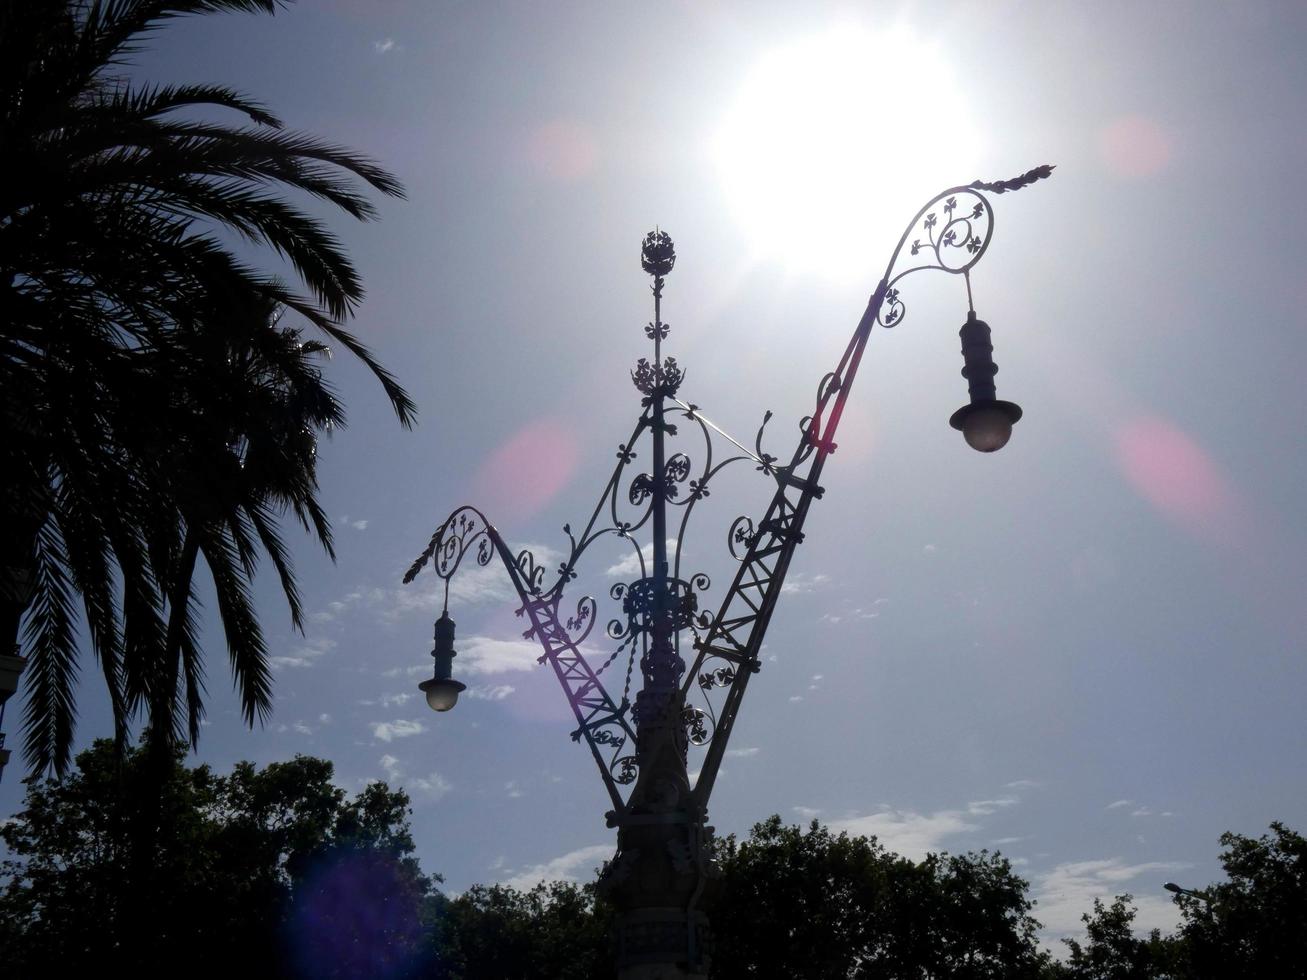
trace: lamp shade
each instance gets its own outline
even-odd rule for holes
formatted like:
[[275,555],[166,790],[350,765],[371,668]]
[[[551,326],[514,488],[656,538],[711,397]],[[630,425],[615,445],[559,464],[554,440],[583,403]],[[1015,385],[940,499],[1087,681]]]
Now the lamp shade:
[[424,693],[428,704],[431,709],[438,712],[444,712],[453,708],[457,702],[459,693],[465,690],[465,684],[449,678],[431,678],[418,685]]
[[973,402],[956,411],[950,419],[950,426],[961,431],[968,445],[980,452],[994,452],[1006,445],[1010,438],[1013,425],[1022,417],[1022,410],[1014,403],[997,400],[982,400]]

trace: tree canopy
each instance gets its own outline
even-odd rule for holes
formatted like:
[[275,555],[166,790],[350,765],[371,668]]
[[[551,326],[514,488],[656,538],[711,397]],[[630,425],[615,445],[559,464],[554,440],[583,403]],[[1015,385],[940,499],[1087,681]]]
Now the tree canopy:
[[[88,971],[151,976],[184,969],[203,975],[458,980],[602,980],[613,975],[612,911],[592,884],[543,883],[529,889],[476,885],[457,895],[442,894],[415,859],[407,795],[376,782],[351,796],[334,784],[331,762],[303,756],[261,768],[241,762],[226,776],[173,755],[160,786],[155,752],[134,747],[122,759],[104,739],[77,757],[74,770],[62,781],[29,778],[25,808],[0,829],[11,856],[0,868],[0,939],[7,975],[19,980]],[[1307,978],[1303,910],[1307,895],[1304,838],[1278,823],[1261,839],[1226,834],[1222,859],[1228,879],[1179,902],[1183,925],[1174,934],[1138,934],[1130,895],[1095,902],[1060,962],[1041,946],[1028,885],[1002,856],[983,852],[908,860],[870,838],[834,833],[814,821],[805,830],[774,817],[755,825],[745,840],[729,836],[718,844],[719,888],[710,912],[714,938],[712,980],[756,978],[1039,978],[1043,980],[1216,980],[1228,977]]]
[[437,880],[423,875],[413,854],[407,795],[376,782],[351,797],[333,783],[332,763],[303,756],[259,769],[244,761],[223,777],[206,766],[188,768],[177,752],[163,780],[158,808],[151,803],[159,773],[151,751],[134,747],[120,760],[110,740],[101,740],[76,758],[75,769],[63,781],[29,779],[24,809],[0,831],[11,856],[2,866],[7,885],[0,897],[0,927],[9,977],[68,976],[89,972],[156,977],[202,960],[201,973],[255,976],[378,976],[412,961],[421,943],[423,906]]

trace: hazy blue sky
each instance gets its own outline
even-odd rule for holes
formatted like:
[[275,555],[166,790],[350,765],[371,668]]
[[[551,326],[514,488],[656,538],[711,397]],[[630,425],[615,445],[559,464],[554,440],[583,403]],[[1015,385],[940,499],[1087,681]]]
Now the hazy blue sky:
[[[1144,926],[1174,924],[1162,881],[1213,881],[1221,831],[1261,834],[1272,819],[1307,828],[1304,388],[1307,282],[1301,271],[1307,144],[1307,7],[1295,2],[1047,3],[436,3],[425,0],[308,0],[276,17],[207,17],[170,26],[140,62],[144,77],[228,82],[269,102],[290,124],[375,155],[407,183],[408,202],[383,202],[380,223],[339,227],[370,287],[356,327],[419,400],[419,430],[402,432],[371,379],[345,356],[332,365],[351,424],[321,449],[323,496],[336,520],[340,561],[333,567],[302,541],[298,561],[311,618],[307,637],[292,635],[272,578],[260,590],[278,669],[275,719],[253,734],[240,725],[218,633],[209,633],[211,714],[198,757],[220,767],[309,753],[334,759],[342,786],[383,778],[410,790],[421,863],[452,888],[588,874],[613,848],[603,790],[554,680],[522,643],[505,579],[475,578],[452,605],[468,694],[448,716],[429,713],[418,693],[438,604],[428,578],[402,588],[402,571],[455,504],[480,502],[512,545],[562,549],[561,524],[585,519],[640,409],[627,371],[648,350],[642,327],[652,313],[638,242],[656,223],[675,237],[680,258],[663,301],[671,354],[689,371],[682,393],[735,435],[748,438],[772,409],[771,452],[787,455],[820,376],[833,367],[905,222],[937,189],[1057,163],[1054,179],[995,201],[996,238],[974,276],[977,311],[994,327],[999,393],[1026,408],[1008,448],[988,457],[969,451],[945,420],[966,398],[956,335],[967,305],[960,280],[922,275],[904,281],[907,322],[874,336],[807,530],[714,794],[711,817],[719,832],[741,832],[770,813],[872,833],[903,854],[1000,848],[1029,880],[1050,937],[1075,928],[1094,895],[1134,892]],[[759,513],[770,491],[750,470],[706,502],[687,557],[694,568],[724,569],[726,527],[738,513]],[[83,687],[81,741],[109,731],[98,686]],[[606,597],[616,553],[592,556],[576,586]],[[0,787],[0,813],[20,804],[18,760]],[[705,601],[714,609],[728,579],[719,572]]]

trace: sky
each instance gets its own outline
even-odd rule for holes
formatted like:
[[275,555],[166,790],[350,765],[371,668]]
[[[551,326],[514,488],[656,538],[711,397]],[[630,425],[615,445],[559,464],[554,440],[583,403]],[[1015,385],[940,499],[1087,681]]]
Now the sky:
[[[921,273],[900,283],[909,312],[900,327],[874,331],[832,455],[712,796],[711,824],[738,836],[771,814],[874,835],[897,852],[1000,850],[1029,882],[1048,942],[1077,929],[1094,896],[1134,893],[1142,927],[1176,924],[1164,880],[1197,887],[1219,879],[1219,834],[1261,835],[1273,819],[1307,828],[1307,629],[1304,417],[1307,287],[1297,252],[1307,208],[1295,186],[1307,159],[1307,8],[1294,2],[967,2],[568,4],[307,0],[273,17],[217,16],[178,22],[157,34],[134,70],[142,79],[228,83],[265,101],[292,126],[370,154],[403,179],[407,200],[381,200],[375,224],[328,215],[369,285],[353,327],[418,400],[420,426],[404,432],[371,377],[346,355],[330,365],[350,422],[319,449],[322,498],[336,522],[336,564],[302,538],[295,554],[310,621],[295,635],[273,575],[259,580],[260,606],[276,669],[276,709],[266,727],[243,727],[213,616],[206,635],[210,710],[196,759],[216,766],[323,755],[351,792],[378,778],[410,792],[419,860],[453,892],[479,883],[588,878],[614,847],[604,790],[554,679],[522,637],[507,579],[490,568],[456,579],[450,603],[466,694],[452,713],[432,714],[419,695],[440,600],[429,573],[405,588],[400,577],[446,515],[462,502],[480,505],[510,544],[556,562],[566,545],[563,523],[584,523],[641,408],[628,371],[651,350],[642,329],[653,313],[638,244],[657,225],[674,236],[679,256],[662,300],[669,353],[688,371],[681,395],[747,445],[768,409],[766,448],[786,457],[823,374],[833,369],[906,222],[937,190],[1056,163],[1052,179],[994,198],[995,237],[972,277],[977,312],[992,326],[999,395],[1025,408],[1008,447],[990,456],[969,451],[946,418],[967,399],[956,335],[968,307],[960,278]],[[715,609],[728,582],[727,529],[738,514],[761,515],[771,491],[747,465],[715,487],[688,535],[687,562],[714,579],[703,604]],[[623,553],[591,553],[573,589],[598,595],[606,622]],[[80,697],[79,745],[111,730],[89,660]],[[0,815],[21,807],[18,757],[0,784]]]

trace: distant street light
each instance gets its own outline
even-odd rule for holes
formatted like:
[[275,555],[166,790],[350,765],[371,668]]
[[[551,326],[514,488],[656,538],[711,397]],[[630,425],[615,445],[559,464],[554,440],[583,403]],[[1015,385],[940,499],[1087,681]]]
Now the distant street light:
[[1185,888],[1173,882],[1165,882],[1163,885],[1164,889],[1178,895],[1182,895],[1199,899],[1211,906],[1213,900],[1207,893]]
[[[960,333],[971,402],[949,419],[974,449],[991,453],[1006,444],[1022,409],[996,398],[990,329],[972,309],[970,271],[986,252],[994,228],[991,205],[982,192],[1005,194],[1050,176],[1046,165],[1011,180],[954,187],[928,201],[905,230],[836,368],[819,382],[815,411],[800,422],[800,442],[787,465],[762,449],[768,411],[750,450],[709,421],[696,406],[676,397],[685,372],[660,349],[670,330],[661,319],[662,288],[677,259],[672,239],[659,230],[644,237],[641,265],[653,278],[654,318],[643,330],[653,344],[653,361],[641,357],[631,375],[644,407],[629,438],[617,448],[618,464],[580,534],[564,524],[570,548],[547,589],[546,570],[530,551],[513,552],[479,509],[463,505],[442,522],[403,580],[409,583],[429,561],[444,584],[444,610],[435,625],[434,676],[419,685],[433,710],[449,711],[464,685],[452,679],[454,624],[448,614],[449,582],[469,552],[480,567],[499,557],[520,599],[526,638],[539,641],[579,723],[571,737],[588,745],[613,804],[606,821],[618,831],[618,851],[602,873],[601,886],[619,910],[618,961],[620,980],[706,977],[709,936],[705,912],[718,872],[709,858],[708,800],[749,678],[760,670],[760,647],[813,500],[823,497],[819,481],[873,325],[893,328],[907,313],[896,284],[913,271],[938,270],[965,277],[969,311]],[[775,485],[774,498],[759,521],[739,516],[730,527],[727,546],[740,565],[715,617],[699,610],[699,596],[711,587],[707,574],[683,572],[681,558],[689,516],[723,467],[746,460]],[[618,647],[596,668],[580,650],[598,619],[598,604],[586,595],[570,614],[561,603],[583,552],[607,534],[631,544],[640,576],[609,590],[622,609],[605,630]],[[669,416],[704,439],[704,463],[697,469],[684,452],[667,453],[667,438],[679,434]],[[625,654],[627,664],[620,702],[610,694],[598,677]],[[649,469],[625,480],[643,437],[650,441]],[[693,787],[688,777],[687,753],[690,745],[706,750]],[[630,683],[637,652],[643,685],[631,703]],[[668,541],[669,506],[682,509],[674,540]],[[648,526],[651,548],[641,549],[635,535]],[[725,440],[729,456],[720,460],[716,439]],[[682,649],[694,659],[687,671]]]

